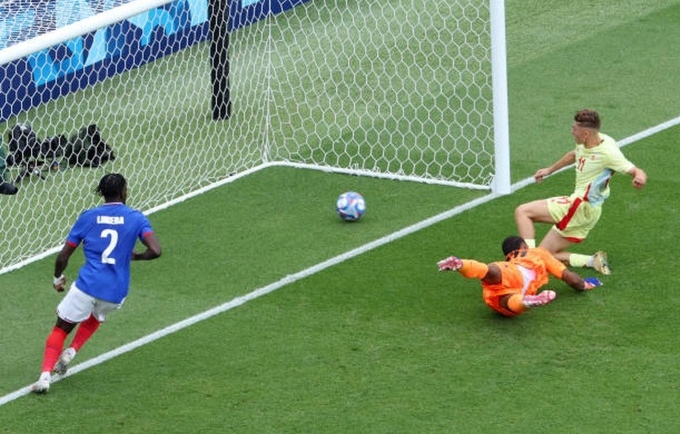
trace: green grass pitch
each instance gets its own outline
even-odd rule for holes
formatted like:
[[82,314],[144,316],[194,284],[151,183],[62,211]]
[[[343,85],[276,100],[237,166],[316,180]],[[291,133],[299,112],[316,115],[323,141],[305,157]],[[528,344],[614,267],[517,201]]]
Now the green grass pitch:
[[[675,417],[680,374],[677,346],[678,279],[674,274],[680,217],[676,198],[680,182],[676,160],[680,127],[674,127],[623,148],[628,157],[646,170],[650,180],[644,191],[633,190],[627,177],[615,175],[601,222],[578,251],[608,250],[614,274],[603,277],[604,287],[579,295],[560,282],[551,282],[558,295],[556,302],[511,320],[496,317],[482,302],[479,283],[436,271],[435,261],[452,254],[489,261],[499,259],[501,238],[515,231],[512,213],[519,202],[571,192],[573,174],[563,173],[467,211],[284,286],[273,292],[57,382],[47,396],[24,396],[0,406],[0,433],[440,433],[674,433],[679,425]],[[131,294],[123,309],[111,316],[73,362],[75,366],[173,324],[484,195],[480,192],[438,186],[362,178],[272,167],[150,216],[166,252],[159,261],[134,264]],[[679,59],[671,53],[680,41],[680,1],[628,2],[614,1],[506,1],[513,180],[518,182],[556,159],[572,145],[569,130],[572,112],[587,105],[602,112],[605,132],[620,139],[680,115]],[[50,287],[53,257],[0,276],[3,343],[0,358],[0,398],[28,385],[37,378],[45,339],[54,321],[54,309],[60,297]],[[369,209],[358,224],[343,224],[332,211],[336,195],[347,190],[361,191]],[[74,277],[80,258],[75,257],[66,274]]]

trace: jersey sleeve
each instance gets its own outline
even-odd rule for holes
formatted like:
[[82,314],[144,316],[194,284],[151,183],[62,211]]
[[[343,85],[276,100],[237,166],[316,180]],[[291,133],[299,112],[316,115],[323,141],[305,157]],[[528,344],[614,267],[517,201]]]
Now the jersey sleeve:
[[626,173],[636,166],[627,159],[614,140],[606,135],[606,141],[607,145],[605,149],[606,167],[616,172],[622,173]]
[[88,229],[87,211],[81,213],[68,234],[66,240],[67,243],[74,247],[78,246],[82,241],[84,239]]
[[148,219],[143,213],[139,212],[138,215],[139,216],[140,228],[138,234],[138,239],[143,240],[145,236],[149,234],[149,233],[153,233],[154,231],[149,220]]
[[543,248],[538,247],[535,250],[541,257],[545,265],[546,271],[553,276],[559,279],[562,279],[563,272],[567,267],[563,263],[553,256],[550,252]]

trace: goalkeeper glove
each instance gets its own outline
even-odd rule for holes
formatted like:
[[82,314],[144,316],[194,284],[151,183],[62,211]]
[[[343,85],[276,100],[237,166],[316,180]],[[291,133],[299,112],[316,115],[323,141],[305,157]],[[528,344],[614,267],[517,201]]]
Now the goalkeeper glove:
[[437,265],[440,271],[446,271],[448,270],[455,271],[461,268],[463,264],[462,260],[454,256],[452,256],[438,262]]
[[584,285],[584,290],[590,290],[596,287],[602,286],[603,284],[600,280],[594,277],[583,278],[585,284]]

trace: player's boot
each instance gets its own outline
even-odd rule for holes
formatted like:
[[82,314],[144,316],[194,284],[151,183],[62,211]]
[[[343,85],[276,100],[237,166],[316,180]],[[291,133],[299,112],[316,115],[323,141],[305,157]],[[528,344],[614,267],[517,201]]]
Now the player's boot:
[[461,268],[463,264],[462,260],[454,256],[452,256],[438,262],[437,265],[440,271],[444,271],[448,270],[455,271]]
[[48,392],[50,387],[51,379],[51,374],[48,372],[43,372],[40,377],[38,381],[31,386],[31,392],[40,394]]
[[68,368],[68,366],[75,356],[76,352],[74,348],[70,347],[63,351],[53,369],[53,372],[60,375],[64,375]]
[[527,307],[533,307],[542,306],[548,304],[553,301],[556,297],[555,291],[549,290],[545,290],[540,293],[536,295],[525,295],[523,298],[523,304]]
[[602,274],[606,275],[610,275],[611,271],[609,266],[606,252],[602,251],[599,251],[594,254],[593,259],[593,268]]

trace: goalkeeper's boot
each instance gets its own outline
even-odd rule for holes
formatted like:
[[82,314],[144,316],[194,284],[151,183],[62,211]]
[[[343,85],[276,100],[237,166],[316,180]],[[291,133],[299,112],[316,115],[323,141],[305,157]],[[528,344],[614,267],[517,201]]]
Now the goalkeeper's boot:
[[452,256],[438,262],[437,265],[440,271],[448,271],[446,270],[456,271],[461,268],[463,264],[462,260],[454,256]]
[[533,307],[542,306],[548,304],[553,301],[556,297],[555,291],[549,290],[545,290],[540,293],[536,295],[525,295],[523,298],[523,304],[527,307]]
[[51,374],[48,372],[43,372],[40,377],[38,381],[31,386],[31,392],[40,394],[48,392],[50,387],[51,379]]
[[60,375],[64,375],[67,372],[68,366],[75,356],[76,355],[76,351],[73,347],[69,347],[63,351],[53,369],[53,372]]
[[593,256],[593,268],[602,274],[607,275],[611,275],[611,270],[609,266],[606,252],[602,251],[597,251]]

